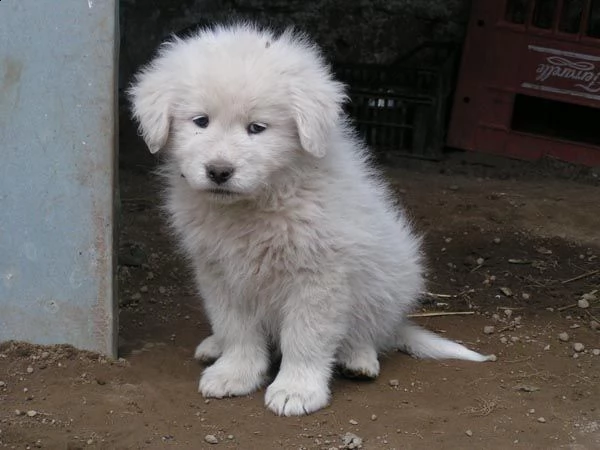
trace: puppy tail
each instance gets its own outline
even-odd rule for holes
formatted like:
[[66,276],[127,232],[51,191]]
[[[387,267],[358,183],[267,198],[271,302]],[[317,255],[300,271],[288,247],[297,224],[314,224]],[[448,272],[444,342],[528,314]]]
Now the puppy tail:
[[396,347],[400,350],[412,355],[417,358],[444,359],[456,359],[480,362],[497,360],[495,355],[483,355],[469,349],[462,345],[439,336],[407,321],[402,323],[397,335]]

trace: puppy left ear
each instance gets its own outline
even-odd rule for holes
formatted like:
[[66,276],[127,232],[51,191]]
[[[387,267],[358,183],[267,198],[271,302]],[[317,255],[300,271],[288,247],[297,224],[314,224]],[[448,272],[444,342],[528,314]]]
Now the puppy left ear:
[[137,75],[134,83],[128,92],[131,101],[134,119],[138,122],[140,132],[151,153],[156,153],[166,145],[168,139],[170,126],[170,111],[173,95],[169,87],[169,75],[163,67],[155,64],[143,70]]
[[337,124],[342,111],[342,105],[346,98],[345,89],[343,84],[333,80],[330,74],[323,71],[313,77],[303,76],[298,85],[293,87],[291,95],[292,105],[301,146],[306,151],[316,157],[323,158],[327,152],[331,135]]

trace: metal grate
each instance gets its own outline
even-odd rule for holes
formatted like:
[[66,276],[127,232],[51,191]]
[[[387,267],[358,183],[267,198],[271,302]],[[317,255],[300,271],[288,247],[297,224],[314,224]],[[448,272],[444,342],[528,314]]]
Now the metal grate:
[[349,85],[350,102],[346,105],[346,111],[369,146],[380,153],[430,158],[438,158],[444,145],[444,139],[455,65],[455,46],[451,44],[427,43],[416,48],[390,65],[342,64],[335,65],[336,76]]

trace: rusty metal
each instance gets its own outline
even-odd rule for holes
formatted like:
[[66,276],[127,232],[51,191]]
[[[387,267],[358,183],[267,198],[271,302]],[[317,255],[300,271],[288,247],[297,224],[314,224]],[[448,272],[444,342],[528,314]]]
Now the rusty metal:
[[447,142],[449,146],[531,160],[549,156],[571,162],[595,166],[600,165],[600,135],[596,131],[600,118],[600,0],[474,0],[462,57],[460,72],[453,105]]

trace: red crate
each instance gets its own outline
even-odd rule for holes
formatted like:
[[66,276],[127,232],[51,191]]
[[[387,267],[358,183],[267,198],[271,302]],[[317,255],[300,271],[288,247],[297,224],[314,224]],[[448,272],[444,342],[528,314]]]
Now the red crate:
[[550,156],[566,161],[593,166],[600,164],[600,0],[473,0],[470,23],[464,47],[447,140],[449,146],[463,149],[493,153],[521,159],[535,160],[544,156]]

